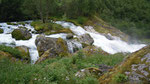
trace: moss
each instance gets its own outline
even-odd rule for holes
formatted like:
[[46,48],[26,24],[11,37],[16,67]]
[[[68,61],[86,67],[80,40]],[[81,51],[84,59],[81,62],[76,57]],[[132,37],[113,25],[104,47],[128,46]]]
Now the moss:
[[[141,61],[142,57],[148,53],[150,53],[150,46],[146,46],[148,47],[145,47],[142,49],[138,51],[133,53],[126,58],[121,64],[117,66],[113,69],[112,68],[112,73],[107,73],[105,74],[101,77],[100,77],[99,81],[100,79],[100,83],[108,84],[112,84],[110,83],[115,82],[113,79],[114,77],[115,79],[115,77],[118,73],[123,74],[125,74],[126,71],[129,72],[133,71],[132,70],[131,66],[132,68],[132,64],[145,64],[147,64],[143,62],[143,63]],[[142,82],[148,82],[146,81],[142,79]]]
[[113,36],[121,37],[119,38],[123,39],[121,40],[128,41],[128,35],[125,34],[119,30],[115,28],[109,24],[108,24],[105,22],[100,18],[96,15],[92,16],[89,20],[88,18],[88,22],[87,20],[84,25],[86,26],[87,25],[93,26],[93,27],[97,32],[105,34],[109,34],[109,33]]
[[12,37],[16,39],[16,40],[20,40],[21,39],[25,40],[25,39],[20,30],[14,30],[12,33]]
[[63,56],[68,56],[68,49],[66,45],[64,40],[62,38],[58,38],[57,43],[57,45],[61,46],[61,50],[64,50],[58,53],[60,55],[58,56],[65,57]]
[[4,32],[3,29],[0,29],[0,34]]
[[25,26],[26,23],[24,22],[18,22],[17,24]]
[[17,40],[27,40],[31,38],[30,36],[24,36],[22,32],[23,31],[19,29],[15,29],[12,33],[12,37],[16,39]]
[[[27,48],[26,49],[22,47],[16,47],[17,50],[19,50],[21,52],[21,58],[26,60],[30,60],[30,54],[29,54],[29,50]],[[27,50],[26,50],[27,49]]]
[[19,25],[17,23],[9,22],[7,22],[7,25]]

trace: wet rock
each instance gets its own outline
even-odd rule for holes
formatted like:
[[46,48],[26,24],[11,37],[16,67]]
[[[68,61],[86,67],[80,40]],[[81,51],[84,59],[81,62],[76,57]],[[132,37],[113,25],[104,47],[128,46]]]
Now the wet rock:
[[84,44],[88,45],[92,45],[94,42],[93,38],[88,34],[83,34],[85,35],[81,35],[79,38],[79,41]]
[[73,33],[72,35],[71,33],[67,35],[66,38],[67,39],[73,39]]
[[41,35],[37,36],[37,37],[35,42],[39,53],[39,55],[40,57],[38,61],[36,62],[38,63],[48,58],[50,58],[60,56],[67,56],[68,54],[68,50],[66,41],[62,40],[64,39],[58,38],[53,38],[45,37],[44,35]]
[[67,40],[67,42],[68,48],[70,53],[73,53],[83,48],[81,43],[76,40],[77,39],[73,39],[71,40]]
[[30,56],[28,47],[24,46],[19,46],[15,48],[17,49],[21,52],[22,56],[21,59],[28,60],[29,61],[30,60]]
[[0,29],[0,34],[4,32],[3,29]]
[[126,58],[121,64],[111,70],[112,72],[107,73],[107,76],[106,74],[101,77],[100,78],[100,82],[103,84],[112,84],[110,83],[115,82],[115,84],[121,84],[119,83],[114,80],[113,80],[118,73],[121,74],[123,74],[126,78],[127,76],[128,80],[122,82],[126,82],[126,84],[149,84],[150,82],[150,45],[149,45],[138,51],[133,53]]
[[12,33],[12,37],[16,39],[17,40],[27,40],[31,38],[32,38],[32,34],[28,31],[25,29],[15,29]]
[[100,64],[102,65],[98,65],[100,70],[104,73],[105,72],[107,72],[114,67],[110,66],[107,65],[102,64]]

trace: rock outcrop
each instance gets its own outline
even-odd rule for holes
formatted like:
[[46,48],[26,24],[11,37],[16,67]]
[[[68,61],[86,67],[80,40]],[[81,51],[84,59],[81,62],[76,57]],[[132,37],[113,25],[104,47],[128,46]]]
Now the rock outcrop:
[[30,61],[30,56],[28,47],[24,46],[19,46],[15,48],[18,49],[21,53],[22,54],[21,59],[27,60]]
[[62,40],[64,39],[58,38],[52,38],[46,37],[42,35],[38,35],[40,36],[37,36],[36,41],[35,41],[39,54],[40,57],[38,61],[37,62],[37,63],[42,61],[48,58],[50,58],[60,56],[67,56],[68,54],[68,50],[66,41]]
[[33,37],[32,36],[32,35],[28,30],[24,29],[15,29],[12,33],[12,37],[16,39],[17,40],[27,40]]
[[149,84],[150,82],[150,46],[147,46],[140,50],[134,53],[133,53],[126,58],[120,65],[115,67],[115,68],[110,71],[113,71],[105,74],[106,75],[101,76],[99,80],[100,80],[100,84],[121,84],[119,83],[124,84]]
[[79,40],[82,44],[87,45],[92,45],[94,42],[93,38],[88,34],[83,34],[85,35],[81,35],[79,38]]

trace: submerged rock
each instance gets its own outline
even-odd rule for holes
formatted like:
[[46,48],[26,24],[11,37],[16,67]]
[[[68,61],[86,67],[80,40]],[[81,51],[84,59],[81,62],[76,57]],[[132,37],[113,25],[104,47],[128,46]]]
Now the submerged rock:
[[3,29],[0,29],[0,34],[4,32]]
[[100,83],[105,84],[110,84],[115,83],[115,84],[119,83],[118,84],[122,83],[131,84],[146,84],[150,83],[150,46],[147,46],[140,50],[134,53],[133,53],[126,58],[121,64],[113,69],[112,72],[107,73],[101,77],[100,78]]
[[25,29],[15,29],[12,33],[12,37],[16,39],[17,40],[30,40],[28,39],[32,38],[32,34],[28,31]]
[[94,42],[93,38],[88,34],[84,34],[80,36],[79,39],[80,42],[86,45],[92,45]]
[[67,56],[68,54],[68,50],[66,41],[62,40],[64,39],[58,38],[52,38],[46,37],[42,35],[38,35],[40,36],[37,36],[36,41],[35,41],[39,54],[40,57],[38,61],[37,62],[37,63],[42,61],[48,58],[60,56]]

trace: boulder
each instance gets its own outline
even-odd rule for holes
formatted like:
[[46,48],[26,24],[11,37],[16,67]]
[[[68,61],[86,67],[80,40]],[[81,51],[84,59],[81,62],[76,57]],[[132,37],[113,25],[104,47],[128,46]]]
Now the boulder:
[[21,57],[22,55],[21,59],[28,60],[30,60],[30,56],[28,47],[24,46],[19,46],[15,48],[18,49],[21,53],[22,54]]
[[150,82],[150,45],[149,45],[138,51],[133,53],[126,58],[121,64],[115,67],[110,71],[112,72],[107,73],[104,75],[99,78],[101,79],[99,79],[101,84],[121,84],[119,83],[124,84],[149,84]]
[[73,39],[73,34],[69,33],[66,37],[66,39]]
[[97,77],[101,76],[103,72],[100,70],[101,69],[90,67],[92,68],[89,68],[83,69],[79,71],[74,75],[80,78],[90,75],[90,76],[93,75],[96,77]]
[[64,39],[58,38],[53,38],[45,37],[44,35],[40,35],[38,36],[37,37],[35,42],[39,53],[39,55],[40,57],[38,61],[37,62],[37,63],[42,61],[48,58],[50,58],[60,56],[67,56],[68,54],[68,50],[66,41],[62,40]]
[[4,32],[3,29],[0,29],[0,34]]
[[32,38],[32,34],[28,31],[25,29],[15,29],[12,33],[12,37],[16,39],[17,40],[27,40],[31,38]]
[[83,34],[85,35],[81,35],[79,38],[79,41],[83,44],[88,45],[92,45],[94,42],[93,38],[88,34]]

